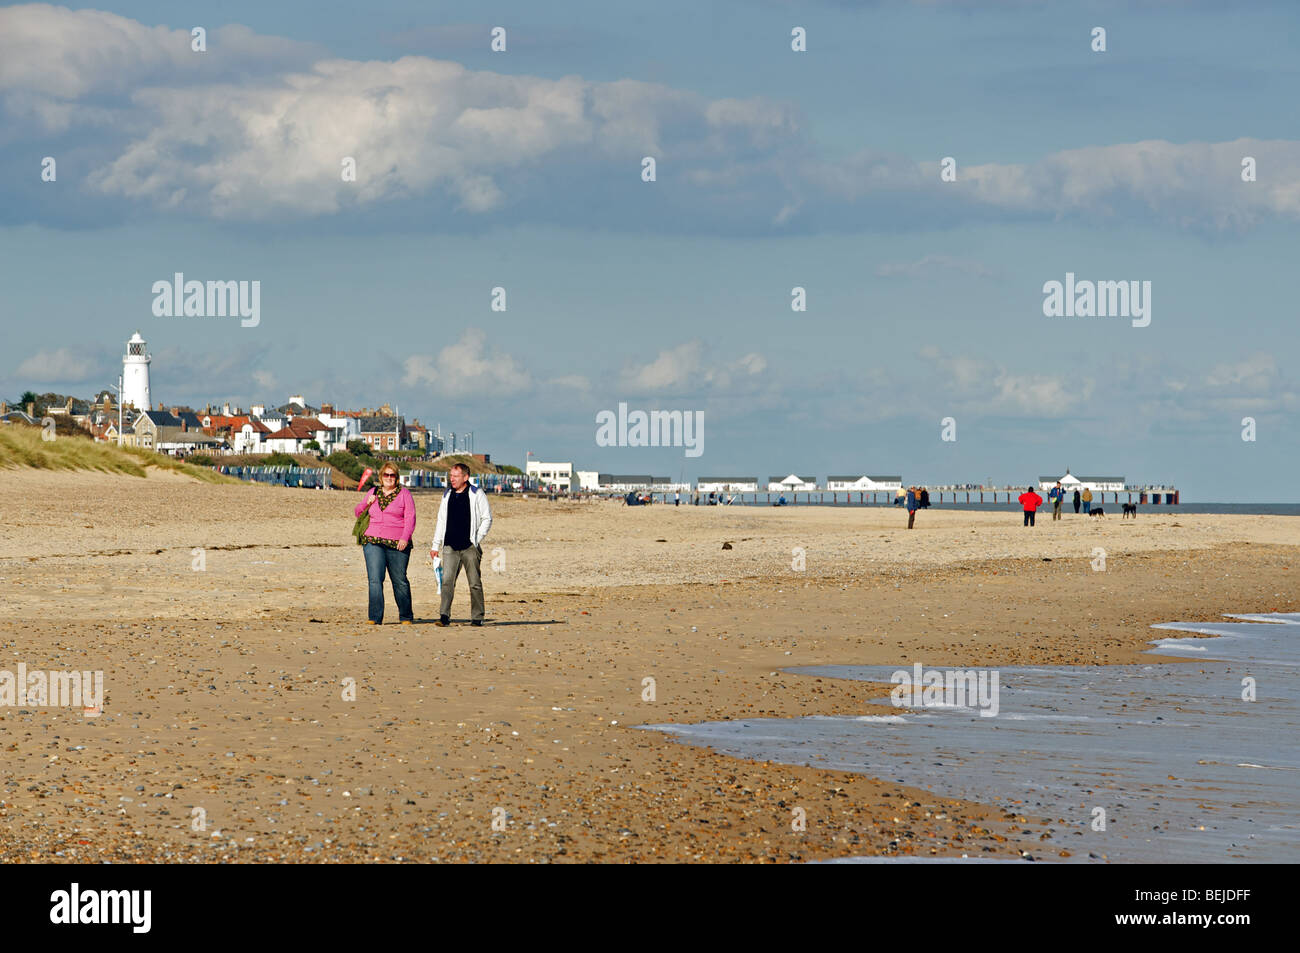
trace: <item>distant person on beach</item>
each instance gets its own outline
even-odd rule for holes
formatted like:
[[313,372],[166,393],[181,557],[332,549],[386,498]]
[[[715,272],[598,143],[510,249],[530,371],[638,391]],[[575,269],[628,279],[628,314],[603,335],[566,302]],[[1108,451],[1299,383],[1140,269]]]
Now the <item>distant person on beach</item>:
[[1083,511],[1085,514],[1089,514],[1091,509],[1091,503],[1093,499],[1093,495],[1091,489],[1088,487],[1084,487],[1081,498],[1082,499]]
[[905,496],[905,504],[908,514],[908,523],[907,528],[910,529],[914,527],[915,514],[918,507],[919,501],[918,495],[916,487],[909,487]]
[[450,615],[458,574],[463,567],[470,589],[471,625],[482,626],[485,613],[484,598],[480,571],[481,545],[491,526],[492,516],[486,494],[470,483],[468,467],[461,463],[453,464],[448,476],[450,485],[444,493],[440,506],[430,555],[436,562],[441,554],[443,577],[439,619],[437,625],[445,627],[450,624]]
[[675,492],[674,497],[674,506],[680,506],[681,499],[680,492]]
[[1073,494],[1073,507],[1076,514],[1080,513],[1081,497],[1080,491],[1076,489]]
[[900,486],[900,487],[897,491],[894,501],[894,505],[898,505],[900,506],[904,504],[907,490]]
[[412,599],[407,573],[416,518],[416,506],[410,490],[400,484],[398,470],[394,463],[386,463],[379,470],[379,487],[371,489],[364,500],[355,507],[354,514],[358,518],[368,511],[370,517],[367,529],[360,537],[368,576],[368,624],[382,624],[385,606],[383,583],[386,572],[390,580],[401,624],[413,623]]
[[929,493],[927,488],[921,488],[919,503],[920,508],[930,508],[930,500]]
[[1035,525],[1035,516],[1037,508],[1042,505],[1043,501],[1042,497],[1034,491],[1032,486],[1026,488],[1026,492],[1020,495],[1018,499],[1023,508],[1024,514],[1024,521],[1023,525],[1031,527]]
[[1049,493],[1053,506],[1052,520],[1061,520],[1061,511],[1064,495],[1064,491],[1059,480]]

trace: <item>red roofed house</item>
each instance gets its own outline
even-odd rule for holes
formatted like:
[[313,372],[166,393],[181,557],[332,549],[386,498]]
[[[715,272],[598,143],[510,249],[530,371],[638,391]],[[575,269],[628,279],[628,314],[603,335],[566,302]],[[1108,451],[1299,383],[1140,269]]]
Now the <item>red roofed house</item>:
[[308,417],[294,417],[281,429],[264,437],[262,442],[266,452],[282,452],[291,454],[309,452],[304,445],[308,442],[314,440],[323,447],[329,442],[332,436],[332,429],[317,419]]
[[253,417],[246,415],[205,414],[200,418],[204,431],[215,436],[223,436],[236,454],[267,452],[262,443],[274,430]]

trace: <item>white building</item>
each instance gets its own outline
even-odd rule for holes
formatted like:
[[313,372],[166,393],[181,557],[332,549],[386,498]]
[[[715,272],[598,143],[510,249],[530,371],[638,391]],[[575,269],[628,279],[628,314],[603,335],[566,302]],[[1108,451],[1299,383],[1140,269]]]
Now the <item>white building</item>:
[[802,476],[791,474],[785,477],[773,476],[769,477],[767,487],[769,491],[815,491],[817,487],[815,476]]
[[272,431],[259,421],[254,420],[243,424],[239,431],[232,434],[232,442],[233,452],[237,454],[256,454],[270,452],[265,448],[264,440]]
[[331,434],[329,441],[321,443],[322,451],[327,455],[337,451],[346,450],[346,445],[349,440],[361,438],[360,422],[359,418],[339,416],[335,414],[322,412],[315,417],[323,424],[330,428]]
[[1096,492],[1116,492],[1125,490],[1124,476],[1076,476],[1070,473],[1068,469],[1063,476],[1039,476],[1040,490],[1050,491],[1059,481],[1063,488],[1071,493],[1076,489],[1081,491],[1086,488]]
[[757,491],[758,481],[756,477],[723,477],[719,476],[711,477],[702,476],[697,479],[696,489],[701,492],[714,492],[719,491],[732,493]]
[[263,436],[262,444],[266,452],[282,452],[288,454],[295,454],[308,452],[307,444],[313,441],[322,448],[330,441],[332,432],[326,425],[313,418],[295,417],[279,430]]
[[583,491],[595,491],[599,489],[599,473],[596,471],[577,471],[578,488]]
[[648,491],[652,489],[660,489],[666,483],[667,478],[656,478],[649,475],[635,475],[598,473],[598,487],[599,491],[624,493],[638,491]]
[[901,475],[865,475],[853,476],[843,475],[841,476],[828,476],[827,480],[826,489],[831,491],[844,490],[874,491],[897,490],[902,487]]
[[527,463],[526,476],[537,479],[543,487],[553,487],[561,491],[570,491],[573,486],[574,471],[572,463],[549,463],[529,460]]
[[145,341],[137,330],[127,343],[126,352],[123,358],[123,381],[121,399],[123,406],[130,405],[141,411],[152,410],[150,389],[149,370],[151,359]]

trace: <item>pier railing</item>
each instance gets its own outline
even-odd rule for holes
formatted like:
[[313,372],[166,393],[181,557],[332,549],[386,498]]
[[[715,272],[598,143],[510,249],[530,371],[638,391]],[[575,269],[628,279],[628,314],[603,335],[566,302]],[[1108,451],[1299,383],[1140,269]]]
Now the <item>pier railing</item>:
[[[723,495],[722,505],[778,505],[783,496],[789,505],[892,505],[903,500],[895,490],[823,490],[801,491],[749,491]],[[946,504],[1015,504],[1026,487],[931,487],[921,487],[929,492],[931,506]],[[1177,505],[1180,491],[1170,488],[1127,487],[1123,490],[1093,490],[1093,507],[1106,502],[1117,504],[1124,502],[1145,505]],[[708,494],[682,493],[682,505],[707,505]],[[671,502],[672,493],[655,490],[646,490],[655,501]],[[1046,491],[1035,490],[1046,500]]]

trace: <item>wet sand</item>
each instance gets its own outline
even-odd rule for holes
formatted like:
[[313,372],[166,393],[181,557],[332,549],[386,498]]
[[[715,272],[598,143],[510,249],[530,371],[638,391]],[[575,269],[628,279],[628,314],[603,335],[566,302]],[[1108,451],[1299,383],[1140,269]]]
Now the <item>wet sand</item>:
[[[0,708],[5,754],[0,809],[0,859],[11,861],[789,861],[864,855],[1039,857],[1052,818],[1018,814],[842,772],[732,759],[633,728],[636,724],[861,712],[882,686],[781,674],[788,665],[924,663],[928,665],[1103,664],[1135,661],[1167,619],[1216,619],[1222,611],[1295,611],[1300,519],[1143,513],[1138,520],[1043,519],[1030,531],[1006,513],[929,510],[911,533],[893,509],[684,507],[494,499],[495,524],[483,551],[488,625],[469,628],[463,580],[450,629],[435,628],[436,596],[427,553],[438,497],[422,494],[411,576],[419,625],[398,626],[390,596],[387,625],[365,626],[365,568],[349,534],[354,493],[196,484],[184,478],[0,470],[0,629],[6,668],[103,669],[107,693],[102,717],[55,708]],[[805,811],[807,831],[791,830],[795,807]],[[1091,569],[1097,546],[1106,549],[1106,571]],[[493,831],[494,808],[505,810],[505,831]],[[655,701],[643,700],[644,678],[654,678]],[[344,700],[345,679],[355,679],[355,701]]]

